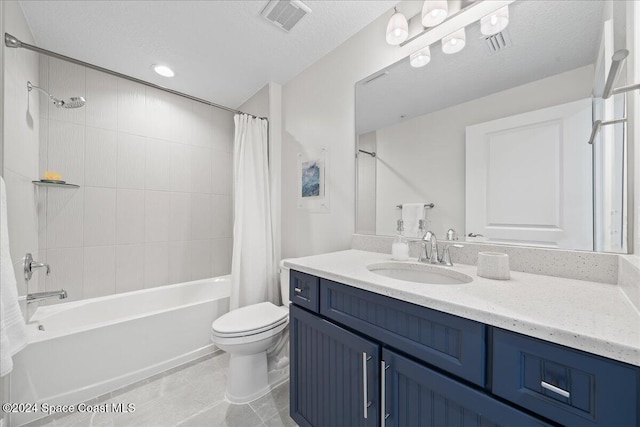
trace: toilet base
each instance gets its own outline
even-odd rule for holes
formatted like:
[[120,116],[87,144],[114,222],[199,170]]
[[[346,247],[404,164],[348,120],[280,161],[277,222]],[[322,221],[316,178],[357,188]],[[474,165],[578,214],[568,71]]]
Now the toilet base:
[[229,369],[228,371],[229,375],[225,396],[228,401],[235,404],[243,404],[254,400],[264,395],[269,392],[271,388],[268,380],[266,351],[255,354],[230,354]]

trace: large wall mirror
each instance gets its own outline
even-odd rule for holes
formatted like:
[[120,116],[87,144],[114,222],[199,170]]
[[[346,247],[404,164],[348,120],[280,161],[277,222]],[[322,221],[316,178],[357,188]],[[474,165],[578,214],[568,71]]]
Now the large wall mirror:
[[[509,24],[496,41],[481,35],[479,21],[466,27],[466,47],[456,54],[443,54],[439,41],[431,46],[431,60],[425,67],[412,68],[408,57],[356,83],[357,184],[356,233],[393,236],[405,203],[424,203],[425,226],[440,238],[452,227],[460,238],[469,241],[627,253],[627,146],[625,122],[600,128],[593,145],[588,144],[594,120],[611,120],[626,116],[625,94],[617,94],[603,101],[602,94],[614,51],[627,48],[627,1],[534,1],[520,0],[509,5]],[[624,68],[615,86],[628,84]]]

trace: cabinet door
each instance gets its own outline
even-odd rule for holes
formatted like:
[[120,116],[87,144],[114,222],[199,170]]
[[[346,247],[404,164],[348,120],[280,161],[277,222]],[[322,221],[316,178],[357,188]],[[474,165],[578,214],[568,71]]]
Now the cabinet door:
[[291,416],[300,426],[331,427],[348,426],[378,427],[379,423],[379,384],[377,380],[379,361],[379,347],[374,343],[345,330],[302,309],[292,305],[290,309],[290,349],[291,361],[290,406]]
[[419,363],[383,348],[381,366],[382,395],[381,402],[383,418],[382,427],[429,426],[445,427],[462,426],[466,427],[529,426],[547,426],[547,424],[498,401],[481,391],[474,389],[436,372]]

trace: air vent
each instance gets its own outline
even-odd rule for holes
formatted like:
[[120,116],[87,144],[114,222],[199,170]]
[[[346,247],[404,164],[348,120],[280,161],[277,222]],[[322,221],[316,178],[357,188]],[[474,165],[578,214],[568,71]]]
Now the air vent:
[[297,0],[270,0],[266,7],[262,10],[261,14],[265,19],[271,22],[279,28],[287,32],[291,30],[306,14],[311,13],[311,9],[301,1]]
[[508,32],[503,31],[491,36],[485,37],[485,40],[489,55],[492,55],[501,51],[511,46],[512,44]]

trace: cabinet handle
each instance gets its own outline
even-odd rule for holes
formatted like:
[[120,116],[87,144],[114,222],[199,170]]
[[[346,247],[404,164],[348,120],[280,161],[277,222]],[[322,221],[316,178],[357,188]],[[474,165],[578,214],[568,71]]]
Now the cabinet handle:
[[368,409],[369,403],[368,396],[367,373],[367,361],[371,359],[366,352],[362,352],[362,364],[363,386],[363,413],[364,419],[368,419]]
[[302,289],[297,287],[294,288],[295,293],[301,293],[302,291]]
[[555,386],[544,381],[541,381],[541,387],[557,394],[565,398],[570,398],[570,392]]
[[381,427],[385,427],[386,421],[390,414],[386,413],[386,371],[389,367],[383,359],[381,362],[381,400],[380,405],[381,411],[380,409],[381,417]]

